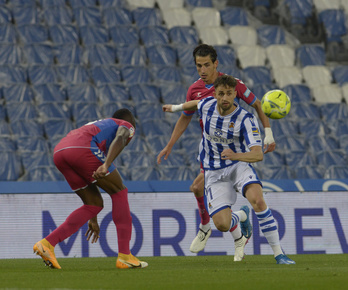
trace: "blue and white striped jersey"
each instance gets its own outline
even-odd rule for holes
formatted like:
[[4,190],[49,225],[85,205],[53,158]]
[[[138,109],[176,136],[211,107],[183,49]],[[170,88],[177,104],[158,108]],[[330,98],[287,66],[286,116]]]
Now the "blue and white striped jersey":
[[221,157],[221,152],[228,147],[237,153],[250,152],[249,148],[255,146],[262,146],[262,144],[258,122],[254,115],[250,113],[241,107],[235,102],[237,108],[230,114],[226,116],[221,116],[217,109],[217,100],[213,97],[208,97],[198,102],[198,112],[203,122],[203,136],[200,145],[198,158],[202,163],[204,169],[211,170],[215,170],[223,168],[239,162],[240,161],[222,160]]

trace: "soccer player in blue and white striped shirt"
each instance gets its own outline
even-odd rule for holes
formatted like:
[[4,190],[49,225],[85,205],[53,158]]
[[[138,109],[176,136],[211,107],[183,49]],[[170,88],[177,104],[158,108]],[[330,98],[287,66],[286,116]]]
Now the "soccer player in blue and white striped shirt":
[[[194,100],[178,105],[163,105],[164,112],[173,112],[185,110],[198,110],[203,123],[203,135],[200,146],[198,159],[202,162],[205,173],[205,193],[206,207],[217,229],[224,232],[238,229],[241,233],[241,238],[235,241],[235,261],[241,261],[244,256],[244,248],[251,235],[252,229],[249,218],[249,208],[244,206],[238,211],[231,213],[231,208],[237,197],[237,192],[241,193],[251,204],[258,218],[261,230],[272,248],[277,264],[295,264],[295,262],[288,258],[283,252],[280,245],[278,229],[274,218],[263,197],[262,184],[251,164],[263,160],[262,143],[257,120],[253,115],[242,108],[235,102],[237,81],[232,77],[227,75],[223,75],[218,77],[214,83],[215,91],[213,96],[200,100]],[[241,228],[237,227],[240,221]]]

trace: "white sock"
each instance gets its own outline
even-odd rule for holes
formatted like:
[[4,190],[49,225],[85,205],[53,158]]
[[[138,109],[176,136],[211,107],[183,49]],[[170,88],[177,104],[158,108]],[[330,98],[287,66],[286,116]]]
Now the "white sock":
[[205,225],[200,224],[199,227],[199,228],[205,232],[209,231],[210,227],[211,229],[210,223],[208,223]]

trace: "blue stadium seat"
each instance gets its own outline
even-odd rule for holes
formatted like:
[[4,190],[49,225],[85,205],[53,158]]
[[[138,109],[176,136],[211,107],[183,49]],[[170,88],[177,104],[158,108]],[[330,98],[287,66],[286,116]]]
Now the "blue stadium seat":
[[[168,143],[170,139],[170,134],[166,134],[168,135],[159,135],[155,138],[151,144],[150,148],[153,154],[158,155]],[[180,139],[173,145],[172,151],[176,151],[181,149],[181,141],[185,141]],[[197,148],[197,153],[198,151],[198,146]],[[191,139],[186,139],[189,140]]]
[[79,34],[76,27],[72,25],[62,25],[58,24],[49,27],[49,36],[53,43],[58,45],[59,44],[65,45],[69,44],[73,44],[78,45],[79,43]]
[[295,173],[295,178],[300,179],[323,179],[324,177],[325,169],[323,166],[319,165],[306,165],[304,166],[300,166],[296,168]]
[[2,152],[2,154],[0,154],[0,162],[2,165],[0,168],[0,181],[17,181],[20,176],[22,173],[22,167],[20,157],[14,152]]
[[[201,136],[202,134],[198,135],[193,135],[192,138],[183,138],[178,140],[180,141],[181,139],[181,146],[186,152],[189,158],[188,162],[194,163],[198,162],[197,159],[198,154],[199,150],[199,145],[201,141]],[[188,128],[194,125],[192,124],[190,124]],[[164,147],[167,143],[163,146],[162,150]]]
[[35,6],[26,5],[22,6],[23,5],[19,6],[13,6],[11,9],[14,22],[16,25],[31,24],[38,24],[42,22],[40,10]]
[[84,7],[95,6],[97,5],[97,1],[95,0],[69,0],[67,1],[71,7],[75,8]]
[[286,154],[284,154],[285,160],[285,164],[287,165],[291,168],[295,169],[299,166],[314,165],[316,165],[316,161],[315,156],[311,153],[304,150],[298,150],[300,151],[294,150],[290,150],[292,151],[286,151]]
[[64,102],[66,99],[66,91],[63,87],[62,85],[50,83],[48,84],[44,84],[32,86],[35,93],[35,99],[38,105],[39,104],[47,102]]
[[199,79],[200,77],[198,74],[195,64],[190,66],[184,66],[180,68],[182,79],[185,85],[189,86]]
[[323,118],[324,121],[328,122],[332,122],[336,120],[342,119],[343,120],[348,118],[348,105],[343,103],[328,103],[330,104],[325,104],[321,106],[321,114]]
[[51,103],[43,103],[37,106],[39,113],[40,117],[44,120],[55,119],[71,119],[71,113],[70,108],[67,103],[53,102],[49,102]]
[[57,6],[53,6],[45,7],[43,14],[43,18],[44,18],[46,24],[50,26],[52,25],[61,24],[65,25],[67,24],[71,24],[73,21],[73,15],[72,11],[69,6],[63,5],[55,5]]
[[311,137],[305,139],[307,139],[308,148],[310,152],[316,152],[324,150],[332,150],[339,149],[339,145],[338,141],[335,137],[331,136],[309,136]]
[[106,43],[109,41],[109,37],[107,29],[104,26],[100,25],[88,25],[80,27],[80,37],[82,44],[87,45],[91,45],[101,43]]
[[3,87],[3,96],[6,101],[7,104],[13,102],[19,102],[17,103],[26,102],[33,102],[34,100],[34,94],[32,88],[26,83],[18,83],[16,84],[11,84]]
[[121,176],[122,180],[129,181],[131,179],[130,174],[130,170],[125,166],[117,166],[117,169],[119,173]]
[[45,153],[38,151],[34,152],[25,152],[21,153],[21,157],[23,166],[26,171],[28,171],[36,168],[42,166],[54,166],[53,159],[50,153],[46,152]]
[[264,47],[275,44],[286,44],[285,38],[285,34],[284,30],[281,26],[275,25],[263,25],[257,29],[258,39],[259,44]]
[[26,82],[27,81],[27,77],[25,69],[21,66],[11,65],[4,65],[0,66],[0,82],[3,83],[9,84],[14,83]]
[[313,8],[313,1],[311,0],[285,0],[282,4],[287,8],[285,11],[285,15],[284,15],[291,25],[292,24],[306,25],[307,21],[308,18],[312,16]]
[[126,9],[127,8],[112,7],[108,7],[104,9],[103,10],[103,21],[108,28],[113,27],[117,27],[121,25],[125,25],[129,26],[132,25],[133,21],[133,16],[130,10]]
[[94,44],[96,45],[85,46],[84,53],[84,57],[86,57],[87,61],[90,66],[98,65],[102,65],[106,64],[110,65],[114,63],[116,63],[116,52],[114,47],[110,45],[98,44]]
[[294,177],[294,173],[289,167],[285,165],[280,165],[282,166],[263,166],[262,169],[261,176],[258,177],[261,178],[264,180],[281,179],[293,179]]
[[131,25],[124,25],[120,26],[113,26],[109,28],[109,32],[111,40],[118,46],[129,45],[139,45],[140,38],[138,32],[137,28]]
[[3,119],[1,119],[0,122],[0,136],[3,137],[10,137],[12,134],[9,123],[7,122]]
[[[163,119],[162,120],[157,118],[155,119],[145,119],[143,122],[141,118],[138,118],[141,120],[142,130],[144,135],[148,138],[152,138],[155,136],[168,134],[168,132],[172,132],[172,125],[167,121]],[[137,111],[137,115],[139,115],[138,109]]]
[[314,153],[316,154],[317,164],[323,165],[326,169],[327,168],[332,165],[338,165],[347,166],[346,153],[345,151],[341,149],[336,149],[338,150],[325,150]]
[[[130,143],[128,144],[126,149],[131,151],[144,152],[151,152],[152,144],[150,146],[150,144],[145,137],[137,134],[137,130],[136,132]],[[155,141],[154,143],[156,143]]]
[[74,125],[70,119],[53,119],[43,122],[43,124],[45,134],[49,140],[50,140],[58,136],[63,137],[69,133],[70,131],[74,129]]
[[8,24],[4,24],[0,25],[0,42],[3,44],[10,43],[15,44],[16,42],[16,31],[13,24],[9,23]]
[[306,44],[302,45],[296,49],[296,55],[297,63],[302,67],[304,67],[310,65],[325,65],[326,59],[326,54],[325,50],[322,45],[314,44]]
[[345,135],[342,135],[338,137],[339,143],[339,147],[347,152],[348,152],[348,134],[343,134]]
[[311,136],[326,136],[329,131],[326,125],[322,120],[316,119],[303,119],[298,121],[299,130],[300,134],[302,134],[307,138]]
[[31,84],[36,85],[51,83],[58,83],[59,77],[58,79],[58,74],[54,66],[52,65],[32,65],[28,67],[28,78]]
[[24,55],[22,47],[16,44],[12,44],[10,43],[8,44],[0,44],[0,63],[1,65],[5,64],[12,65],[17,65],[23,63],[24,63]]
[[[108,118],[112,117],[112,116],[116,110],[123,108],[127,108],[128,109],[136,116],[135,111],[135,106],[133,101],[127,100],[128,101],[124,101],[116,102],[115,101],[104,103],[104,101],[102,105],[100,108],[102,114],[104,118]],[[137,132],[141,132],[140,131],[138,124],[137,125]]]
[[129,91],[127,87],[123,85],[119,84],[107,84],[102,86],[98,87],[98,95],[100,100],[102,104],[112,102],[121,101],[125,101],[130,99]]
[[125,166],[129,166],[133,171],[133,167],[142,166],[148,166],[149,168],[155,165],[156,160],[155,155],[152,154],[148,152],[136,151],[125,150],[120,156],[121,161]]
[[[286,165],[285,160],[285,154],[278,151],[271,152],[273,153],[271,154],[265,154],[262,162],[262,166],[261,166],[262,168],[263,164],[265,165]],[[277,136],[276,134],[275,136]],[[197,151],[198,153],[198,150]]]
[[119,68],[118,68],[114,65],[104,65],[100,66],[96,66],[90,69],[90,71],[91,77],[96,85],[99,86],[110,83],[117,83],[121,82],[121,72]]
[[271,70],[264,66],[251,66],[249,67],[248,67],[243,70],[245,78],[244,81],[248,86],[253,87],[254,85],[261,84],[271,84],[272,82]]
[[157,167],[155,166],[150,166],[152,167],[146,166],[134,166],[130,172],[130,180],[133,181],[144,181],[155,180],[159,180],[161,179],[161,175]]
[[66,0],[57,0],[53,1],[49,0],[39,0],[37,1],[41,7],[46,8],[54,6],[54,7],[59,6],[65,6],[66,4]]
[[306,141],[303,137],[303,136],[298,135],[294,135],[292,136],[284,136],[277,139],[277,148],[279,148],[281,150],[306,150]]
[[333,122],[328,123],[329,128],[331,129],[331,133],[335,135],[335,136],[339,136],[348,134],[348,124],[346,119],[339,119]]
[[[196,46],[199,42],[199,38],[198,33],[195,27],[193,26],[175,26],[170,29],[168,33],[170,40],[171,43],[181,48],[182,45],[184,44]],[[192,54],[193,49],[190,53]]]
[[89,75],[87,70],[84,66],[80,65],[60,65],[62,66],[57,66],[57,70],[59,77],[60,81],[66,83],[71,83],[76,84],[85,83],[89,81]]
[[147,59],[146,53],[144,47],[139,45],[140,44],[134,44],[132,45],[128,45],[117,47],[117,57],[118,63],[122,64],[123,65],[138,65],[142,66],[146,65]]
[[48,143],[44,137],[42,136],[22,136],[18,138],[17,137],[17,142],[18,150],[20,153],[27,152],[34,152],[49,153],[50,149]]
[[21,181],[61,181],[65,180],[63,175],[59,172],[57,168],[53,166],[41,166],[32,169],[28,171],[21,177]]
[[[168,156],[167,160],[165,160],[163,159],[161,163],[162,166],[185,166],[189,164],[187,164],[186,153],[181,150],[172,150],[171,154]],[[161,151],[159,151],[154,155],[156,155]],[[161,149],[162,150],[164,147]]]
[[342,41],[341,37],[347,34],[346,21],[345,11],[343,9],[341,10],[330,9],[322,11],[318,14],[319,22],[320,24],[321,22],[324,27],[326,38],[326,42],[330,42],[334,41],[338,42],[342,42]]
[[292,104],[297,103],[308,103],[312,101],[311,91],[309,87],[307,85],[301,84],[297,84],[299,85],[288,85],[282,88],[283,91],[290,97]]
[[98,26],[102,24],[102,20],[101,15],[99,8],[100,7],[92,6],[81,6],[73,8],[73,12],[74,18],[78,26],[83,26],[87,25],[94,26]]
[[[217,50],[216,51],[218,56],[219,64],[220,65],[236,65],[237,56],[236,55],[235,51],[232,46],[226,45],[217,45],[213,47]],[[194,50],[192,50],[191,55],[193,51]]]
[[76,122],[76,127],[79,127],[85,123],[88,123],[85,121],[97,120],[101,119],[102,115],[97,103],[93,103],[89,102],[88,103],[82,102],[77,102],[72,104],[71,109],[72,107],[72,114],[73,118]]
[[297,123],[296,121],[288,120],[285,118],[283,119],[271,121],[271,127],[275,137],[278,138],[282,136],[291,136],[300,134]]
[[246,10],[244,8],[240,7],[234,7],[228,6],[220,10],[220,14],[223,26],[232,26],[234,25],[245,26],[249,25],[248,15]]
[[17,30],[19,34],[20,40],[24,43],[42,43],[48,41],[49,39],[48,27],[46,25],[40,24],[25,24],[17,26]]
[[41,136],[41,138],[44,134],[43,125],[36,120],[28,119],[20,119],[10,123],[12,134],[17,137],[20,136],[29,136],[34,137]]
[[202,130],[200,126],[198,114],[197,112],[195,115],[194,114],[189,125],[183,134],[184,137],[187,138],[196,138],[200,140],[202,136]]
[[66,90],[68,99],[73,102],[98,102],[98,95],[97,90],[94,86],[89,83],[84,83],[82,84],[71,84],[67,86]]
[[213,7],[213,3],[212,0],[185,0],[185,2],[187,6],[198,7]]
[[172,166],[162,165],[158,168],[161,173],[161,180],[168,180],[172,181],[173,180],[180,181],[193,180],[196,178],[197,174],[194,170],[187,166]]
[[139,33],[140,39],[145,46],[149,46],[163,44],[168,44],[169,42],[168,30],[163,26],[145,26],[140,28]]
[[25,45],[23,50],[26,58],[26,62],[29,64],[40,64],[49,65],[54,63],[54,56],[53,52],[52,47],[51,45],[43,44],[28,44],[30,45]]
[[132,15],[136,25],[140,28],[140,27],[152,25],[150,26],[157,26],[162,25],[162,18],[159,9],[155,8],[150,8],[138,7],[132,11]]
[[196,46],[195,44],[182,44],[176,49],[178,61],[179,65],[183,67],[187,66],[191,66],[194,65],[193,52],[193,51]]
[[325,179],[347,179],[348,177],[348,167],[345,165],[333,165],[326,169],[324,176]]
[[121,69],[122,78],[127,85],[131,85],[139,83],[147,83],[151,82],[151,75],[148,68],[140,66],[126,66]]
[[154,85],[144,84],[135,84],[137,85],[130,86],[129,90],[130,94],[132,100],[137,104],[143,101],[147,101],[155,103],[159,103],[160,101],[160,91],[158,87]]
[[[0,142],[0,148],[1,152],[5,152],[9,151],[14,152],[17,150],[17,145],[15,140],[13,140],[13,138],[9,136],[3,136],[1,133]],[[0,121],[1,124],[3,122],[1,121]]]
[[[162,106],[159,102],[155,103],[154,103],[150,101],[144,101],[140,103],[137,103],[136,110],[136,115],[139,121],[140,121],[143,129],[144,125],[144,122],[150,120],[146,126],[146,130],[152,132],[151,128],[150,128],[153,123],[155,124],[160,123],[161,128],[166,126],[170,123],[169,122],[165,120],[165,115],[163,111],[162,110]],[[154,131],[156,131],[156,128],[154,127]],[[162,126],[162,120],[164,124]]]
[[104,8],[106,8],[111,9],[117,7],[117,8],[122,7],[124,7],[126,4],[127,3],[126,0],[105,0],[103,1],[98,1],[100,6]]
[[160,84],[164,83],[168,83],[166,84],[173,83],[181,83],[182,79],[181,77],[181,73],[180,68],[174,65],[152,65],[151,67],[150,65],[151,72],[154,80],[156,80],[156,84],[162,85]]
[[6,120],[7,116],[7,114],[6,109],[4,104],[0,104],[0,120]]
[[259,100],[261,100],[264,95],[269,91],[271,90],[278,89],[277,85],[272,83],[269,83],[265,84],[257,84],[252,87],[252,91]]
[[10,121],[11,122],[13,122],[19,120],[23,120],[35,119],[39,117],[38,112],[36,107],[33,103],[29,102],[23,102],[21,103],[12,103],[6,104],[7,114]]
[[88,64],[87,61],[83,55],[83,50],[81,46],[77,44],[71,44],[73,43],[69,44],[58,45],[53,49],[56,63],[60,65],[77,64]]
[[333,70],[332,73],[334,81],[340,85],[341,86],[344,84],[348,83],[348,65],[338,65],[340,66],[336,66]]
[[169,45],[154,45],[146,48],[146,52],[150,63],[152,64],[167,65],[176,65],[177,59],[176,50],[172,47]]
[[288,116],[292,119],[304,118],[311,119],[320,119],[321,117],[321,113],[319,105],[318,105],[314,103],[305,103],[299,104],[301,103],[296,103],[292,105],[292,106]]
[[161,92],[162,102],[166,104],[176,104],[184,102],[186,100],[186,96],[187,90],[183,85],[179,84],[169,84],[167,85],[162,85],[161,88]]
[[219,65],[218,68],[219,71],[228,75],[232,76],[241,80],[244,80],[245,78],[243,70],[239,69],[236,65]]
[[0,25],[10,23],[12,22],[12,16],[11,12],[9,8],[3,5],[1,5],[0,8]]

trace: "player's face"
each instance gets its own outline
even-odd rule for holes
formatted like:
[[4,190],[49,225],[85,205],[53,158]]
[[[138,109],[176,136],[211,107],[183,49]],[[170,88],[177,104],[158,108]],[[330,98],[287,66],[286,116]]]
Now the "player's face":
[[201,79],[207,84],[211,84],[214,82],[218,75],[217,68],[218,62],[217,60],[213,63],[209,55],[207,56],[196,56],[196,65],[197,71]]
[[215,91],[214,95],[217,100],[217,104],[219,112],[222,115],[226,115],[231,113],[235,108],[234,103],[233,103],[237,93],[235,89],[236,88],[225,86],[218,86],[215,90]]

